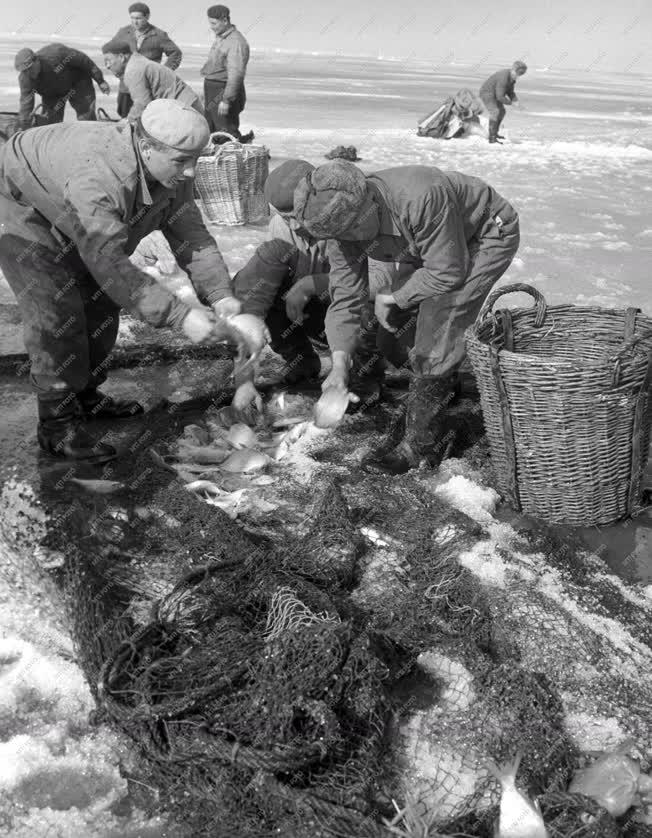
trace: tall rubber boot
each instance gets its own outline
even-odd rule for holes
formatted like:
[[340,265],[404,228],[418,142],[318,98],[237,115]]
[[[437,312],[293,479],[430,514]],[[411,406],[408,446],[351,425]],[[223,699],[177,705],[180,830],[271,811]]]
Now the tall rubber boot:
[[393,450],[376,461],[377,467],[394,474],[400,474],[418,466],[424,457],[432,468],[437,467],[446,453],[447,441],[444,436],[444,421],[446,410],[454,395],[454,382],[448,378],[414,377],[410,383],[407,399],[405,418],[405,432],[403,438]]
[[136,417],[144,412],[143,406],[135,400],[127,400],[115,399],[105,394],[92,386],[77,394],[77,399],[82,411],[82,416],[86,421],[106,419],[128,419]]
[[97,464],[101,464],[113,459],[118,455],[114,447],[100,441],[96,442],[87,432],[80,417],[80,409],[74,393],[66,390],[56,390],[37,394],[39,420],[37,436],[41,449],[48,454],[58,458],[88,461]]
[[490,144],[495,143],[502,144],[498,138],[499,121],[494,120],[489,121],[488,134],[488,141]]

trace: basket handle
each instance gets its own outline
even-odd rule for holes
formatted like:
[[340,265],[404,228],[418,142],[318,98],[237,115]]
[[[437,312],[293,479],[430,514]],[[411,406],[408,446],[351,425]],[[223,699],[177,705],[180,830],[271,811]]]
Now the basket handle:
[[542,326],[545,320],[547,311],[547,305],[545,299],[541,293],[534,287],[524,283],[515,283],[503,286],[490,293],[484,302],[476,320],[476,324],[479,324],[483,319],[489,315],[493,306],[498,300],[502,296],[509,293],[519,292],[523,292],[528,294],[534,298],[536,307],[535,324],[538,327]]
[[628,353],[642,340],[648,339],[652,340],[652,328],[650,328],[634,336],[625,342],[614,358],[616,361],[620,361]]
[[106,110],[102,107],[97,107],[97,113],[98,121],[118,122],[119,118],[117,119],[110,116]]
[[233,135],[227,132],[223,131],[217,131],[211,133],[209,138],[211,141],[216,137],[227,137],[230,141],[235,142],[240,142]]

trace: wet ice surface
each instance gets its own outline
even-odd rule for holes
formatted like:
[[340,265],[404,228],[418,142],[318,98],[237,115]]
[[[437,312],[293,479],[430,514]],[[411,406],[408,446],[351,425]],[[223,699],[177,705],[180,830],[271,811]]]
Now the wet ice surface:
[[[621,307],[634,304],[652,314],[649,271],[652,231],[648,208],[652,191],[652,98],[648,79],[639,77],[531,72],[519,82],[518,92],[527,110],[507,109],[505,146],[491,148],[480,138],[445,142],[416,137],[416,122],[464,85],[476,90],[482,79],[457,67],[440,73],[425,66],[341,58],[293,57],[254,53],[248,76],[248,102],[243,121],[271,151],[271,167],[290,157],[302,157],[318,165],[326,152],[338,144],[356,145],[365,172],[412,162],[459,170],[484,178],[513,203],[521,216],[522,240],[520,252],[502,282],[523,281],[536,285],[552,303],[566,302]],[[0,539],[0,815],[11,813],[14,823],[0,816],[0,833],[18,838],[153,838],[166,833],[160,822],[125,804],[127,788],[118,768],[125,744],[107,728],[88,725],[91,695],[72,657],[61,601],[39,573],[32,574],[23,554]],[[498,586],[510,572],[527,579],[529,569],[511,540],[510,530],[494,520],[491,498],[464,483],[469,474],[441,483],[439,493],[483,521],[489,537],[460,556],[462,563],[486,581]],[[213,227],[213,231],[232,273],[243,266],[265,236],[264,227]],[[3,393],[11,391],[13,444],[34,445],[33,405],[21,384],[13,383]],[[585,746],[620,738],[621,729],[576,707],[568,725]],[[12,57],[23,41],[1,41],[0,109],[15,110],[18,92]],[[401,568],[393,546],[377,545],[377,561],[368,567],[367,582],[381,590]],[[187,49],[180,74],[199,91],[200,51]],[[143,391],[143,374],[124,372],[113,386],[133,396]],[[632,542],[622,553],[640,552],[639,578],[652,579],[641,547]],[[181,273],[162,279],[178,292],[192,298]],[[440,671],[448,665],[455,678],[460,674],[445,660],[431,658],[424,663]],[[547,593],[553,598],[560,596],[556,578],[548,577]],[[115,99],[98,95],[98,103],[113,112]],[[8,462],[17,457],[5,436],[3,446]],[[11,293],[1,284],[0,302],[14,303]],[[184,382],[185,371],[178,369],[170,389]],[[415,756],[427,772],[428,749]],[[419,730],[420,718],[416,715],[407,736]],[[86,48],[100,62],[97,42]],[[309,470],[310,460],[297,460],[296,468]],[[126,337],[132,327],[126,321],[122,332]],[[153,396],[159,382],[149,384]]]

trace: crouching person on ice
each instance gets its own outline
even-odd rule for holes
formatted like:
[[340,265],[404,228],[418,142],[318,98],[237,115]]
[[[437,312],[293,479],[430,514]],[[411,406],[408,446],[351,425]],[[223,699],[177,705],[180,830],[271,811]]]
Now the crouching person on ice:
[[[326,241],[316,239],[295,220],[293,206],[294,190],[303,177],[316,168],[304,160],[288,160],[272,171],[265,182],[264,192],[272,213],[266,241],[258,247],[253,257],[234,277],[234,294],[242,303],[243,311],[264,319],[271,338],[271,348],[285,360],[284,382],[291,385],[318,379],[322,363],[312,343],[325,344],[325,317],[330,303],[329,286],[329,263],[326,251]],[[353,373],[370,399],[373,394],[378,398],[385,367],[376,354],[376,329],[366,329],[353,364]],[[232,406],[251,420],[251,406],[261,404],[261,398],[254,385],[254,367],[249,365],[240,376],[236,373],[236,392]],[[363,320],[370,321],[374,313],[363,308]]]
[[379,324],[378,346],[397,367],[409,361],[414,373],[408,394],[402,440],[390,453],[380,458],[377,464],[397,474],[408,470],[425,458],[435,467],[445,454],[443,418],[454,389],[456,373],[465,356],[464,331],[474,321],[488,293],[513,260],[519,246],[519,221],[515,210],[492,187],[477,178],[424,166],[395,167],[366,176],[353,163],[336,160],[312,171],[298,184],[294,198],[295,218],[315,237],[329,239],[331,303],[326,316],[326,332],[332,355],[332,370],[321,388],[348,391],[352,355],[355,349],[362,306],[367,293],[369,257],[391,264],[391,285],[376,294],[375,309]]
[[[121,308],[156,327],[171,326],[182,330],[194,344],[229,339],[244,342],[225,318],[240,311],[240,303],[232,296],[229,274],[213,238],[205,228],[191,192],[196,159],[209,140],[208,122],[196,110],[171,100],[151,101],[135,126],[120,127],[91,123],[69,123],[17,133],[0,150],[0,267],[18,300],[24,326],[24,338],[31,362],[31,379],[38,399],[38,442],[45,452],[60,457],[104,462],[117,454],[113,446],[93,440],[84,423],[95,418],[125,419],[143,411],[137,402],[120,402],[105,395],[97,388],[105,381],[107,360],[116,339]],[[128,258],[142,238],[160,228],[206,308],[191,308],[131,263]]]

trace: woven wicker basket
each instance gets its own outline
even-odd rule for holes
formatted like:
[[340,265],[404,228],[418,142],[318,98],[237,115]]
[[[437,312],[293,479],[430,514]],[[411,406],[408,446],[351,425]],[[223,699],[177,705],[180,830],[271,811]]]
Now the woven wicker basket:
[[230,141],[208,148],[213,152],[200,156],[196,167],[195,186],[202,203],[206,217],[213,222],[226,225],[237,225],[264,220],[270,212],[262,190],[269,171],[269,151],[263,146],[244,145],[229,134],[217,131],[211,135],[211,141],[217,137],[228,137]]
[[[474,325],[465,331],[467,348],[477,382],[499,490],[516,509],[551,522],[580,526],[603,525],[640,511],[643,475],[648,457],[652,411],[652,318],[641,315],[638,309],[616,310],[566,305],[547,306],[542,294],[529,285],[513,284],[498,289],[488,296]],[[533,309],[503,309],[492,314],[492,307],[502,295],[518,291],[529,293],[537,301]]]

